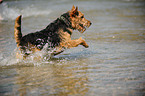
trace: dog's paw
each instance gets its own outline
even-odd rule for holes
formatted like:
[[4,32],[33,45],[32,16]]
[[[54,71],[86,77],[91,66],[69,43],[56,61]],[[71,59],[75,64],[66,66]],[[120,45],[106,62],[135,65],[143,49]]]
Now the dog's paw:
[[87,44],[83,47],[88,48],[90,46]]
[[86,48],[90,47],[89,46],[85,41],[82,45]]
[[86,48],[90,47],[89,46],[85,41],[84,38],[83,40],[81,36],[80,38],[82,41],[81,45],[82,45]]

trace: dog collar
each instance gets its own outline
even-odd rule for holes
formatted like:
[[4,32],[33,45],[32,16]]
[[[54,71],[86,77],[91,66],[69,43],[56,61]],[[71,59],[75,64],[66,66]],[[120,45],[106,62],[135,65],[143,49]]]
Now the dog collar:
[[59,19],[63,21],[67,26],[73,29],[71,25],[71,24],[70,20],[62,15],[61,15]]

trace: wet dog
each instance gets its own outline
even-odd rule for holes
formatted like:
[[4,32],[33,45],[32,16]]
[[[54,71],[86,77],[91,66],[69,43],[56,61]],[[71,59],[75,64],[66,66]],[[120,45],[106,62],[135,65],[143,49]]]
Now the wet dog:
[[72,40],[71,37],[73,30],[77,30],[82,33],[86,30],[86,27],[89,27],[91,24],[92,23],[88,20],[84,18],[84,14],[82,12],[78,11],[78,7],[73,6],[71,10],[61,15],[61,16],[51,23],[44,29],[40,31],[33,33],[28,34],[24,36],[22,36],[21,29],[21,15],[16,18],[15,23],[14,31],[14,35],[16,42],[17,46],[21,52],[22,56],[23,54],[23,59],[25,59],[29,55],[38,51],[41,51],[47,44],[47,50],[49,51],[53,49],[52,55],[56,55],[61,53],[65,50],[64,49],[75,47],[79,46],[77,45],[82,45],[86,48],[90,47],[88,45],[82,37],[81,37],[78,39]]

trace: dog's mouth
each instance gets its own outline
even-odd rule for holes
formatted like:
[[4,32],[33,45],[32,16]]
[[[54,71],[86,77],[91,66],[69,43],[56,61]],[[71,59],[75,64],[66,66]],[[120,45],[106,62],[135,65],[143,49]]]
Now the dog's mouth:
[[79,32],[83,33],[86,29],[86,28],[90,27],[91,23],[89,24],[84,25],[80,23],[79,26],[80,26],[78,30]]
[[86,26],[82,25],[84,24],[79,24],[80,28],[77,30],[82,33],[86,30]]

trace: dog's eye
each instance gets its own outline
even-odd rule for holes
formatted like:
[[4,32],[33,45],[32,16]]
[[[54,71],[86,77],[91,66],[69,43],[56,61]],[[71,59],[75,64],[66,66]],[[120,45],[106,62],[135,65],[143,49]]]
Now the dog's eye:
[[84,16],[81,16],[81,18],[84,18]]

